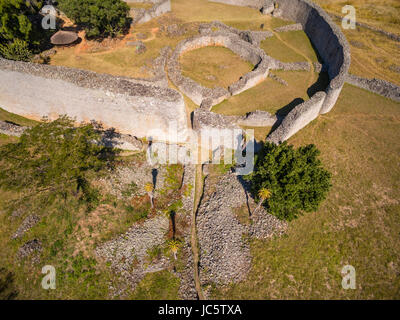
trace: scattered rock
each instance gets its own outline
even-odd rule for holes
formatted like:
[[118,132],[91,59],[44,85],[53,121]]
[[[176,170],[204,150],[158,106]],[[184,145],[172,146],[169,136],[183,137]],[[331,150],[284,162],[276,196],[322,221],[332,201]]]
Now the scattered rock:
[[246,227],[240,224],[231,209],[240,206],[246,199],[244,191],[237,179],[235,175],[226,175],[220,178],[220,179],[215,187],[215,191],[209,194],[212,189],[208,178],[206,178],[205,185],[206,192],[199,208],[197,220],[197,224],[200,252],[200,278],[203,284],[210,282],[214,282],[220,284],[227,284],[231,282],[237,282],[245,279],[250,269],[251,263],[250,249],[248,244],[243,241],[243,236],[246,232]]
[[167,36],[171,37],[175,37],[182,36],[186,32],[185,28],[177,24],[171,24],[170,26],[169,24],[166,30],[167,32]]
[[285,86],[288,86],[288,83],[283,79],[282,79],[276,75],[272,73],[269,73],[269,77],[281,84]]
[[216,81],[216,77],[213,75],[207,75],[205,78],[210,81]]
[[281,32],[298,31],[303,30],[303,28],[302,24],[298,23],[294,24],[292,24],[280,27],[274,29],[275,32]]
[[35,239],[25,243],[24,245],[20,247],[18,251],[17,256],[20,259],[22,259],[31,255],[32,253],[37,252],[41,252],[42,248],[42,246],[41,241]]
[[361,49],[366,49],[368,48],[364,45],[365,44],[359,41],[353,40],[348,42],[353,46],[353,47]]
[[147,220],[141,225],[137,224],[132,227],[124,234],[115,239],[105,243],[96,249],[96,254],[111,264],[111,267],[114,272],[119,273],[122,277],[128,281],[132,288],[144,277],[146,273],[161,271],[169,266],[169,260],[164,257],[148,265],[146,259],[148,256],[148,250],[154,247],[162,244],[165,240],[165,235],[169,227],[169,220],[164,216],[159,216]]
[[17,136],[17,137],[21,136],[23,132],[28,128],[26,127],[20,126],[16,124],[9,122],[4,121],[0,121],[0,133],[11,136]]
[[139,33],[136,34],[136,38],[140,40],[144,40],[148,38],[147,34],[139,32]]
[[276,123],[277,119],[277,115],[271,115],[269,112],[257,110],[256,111],[248,113],[245,118],[237,122],[241,125],[243,126],[254,127],[265,127],[272,126]]
[[240,281],[245,279],[251,267],[250,247],[245,237],[250,236],[258,238],[268,238],[275,234],[282,234],[286,229],[286,224],[268,213],[262,208],[252,217],[253,223],[246,225],[240,223],[234,211],[235,209],[247,204],[247,206],[254,207],[255,205],[248,192],[249,187],[248,183],[231,173],[218,177],[218,181],[213,184],[210,177],[205,179],[205,192],[198,211],[197,223],[200,251],[200,277],[203,284],[214,282],[218,284],[226,284]]
[[155,183],[155,191],[156,197],[164,185],[165,168],[161,166],[150,166],[146,161],[140,164],[136,163],[127,166],[119,167],[107,177],[99,180],[99,181],[108,192],[120,199],[124,199],[124,193],[131,185],[136,185],[137,187],[133,195],[142,196],[146,194],[144,187],[146,183]]
[[261,10],[261,13],[265,15],[270,14],[272,14],[275,8],[274,3],[274,1],[270,0],[265,0],[264,3],[264,4]]
[[28,231],[39,222],[40,218],[36,215],[32,214],[34,215],[30,215],[26,218],[24,220],[20,226],[17,230],[12,236],[11,239],[15,239],[20,238]]
[[389,68],[390,70],[396,73],[399,73],[400,75],[400,66],[396,65],[390,65]]
[[136,52],[137,54],[141,54],[145,52],[147,50],[145,44],[141,41],[127,41],[126,45],[131,47],[135,46],[136,48]]

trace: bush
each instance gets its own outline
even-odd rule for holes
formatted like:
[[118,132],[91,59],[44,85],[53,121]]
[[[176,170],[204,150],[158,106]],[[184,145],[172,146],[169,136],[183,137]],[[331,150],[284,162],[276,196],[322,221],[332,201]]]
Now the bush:
[[256,159],[255,169],[253,173],[245,178],[251,181],[251,190],[255,197],[256,201],[260,201],[259,196],[259,190],[264,189],[269,190],[271,194],[269,198],[265,200],[264,204],[270,213],[281,219],[290,220],[296,218],[304,212],[309,212],[316,211],[321,202],[325,199],[331,185],[330,182],[331,176],[329,172],[323,168],[321,162],[318,158],[319,150],[312,144],[296,149],[286,143],[280,145],[276,145],[272,143],[266,143],[263,147]]
[[19,39],[27,41],[32,36],[33,28],[32,24],[27,15],[29,14],[30,9],[27,5],[27,2],[24,0],[0,0],[0,15],[1,19],[0,28],[0,40],[5,41],[11,41],[14,39]]
[[124,2],[120,0],[59,0],[59,8],[70,18],[77,24],[81,26],[85,29],[87,37],[102,37],[111,36],[113,37],[122,33],[128,28],[131,20],[129,16],[129,6]]
[[15,39],[13,42],[2,45],[0,43],[0,55],[7,59],[11,60],[24,61],[29,61],[32,55],[32,53],[26,41],[18,39]]
[[33,52],[40,52],[40,46],[48,41],[49,31],[41,29],[40,25],[31,23],[37,15],[42,5],[41,1],[9,0],[0,0],[0,56],[1,56],[7,59],[27,61],[29,60]]
[[90,185],[90,176],[114,162],[115,156],[114,151],[100,145],[101,135],[91,124],[74,127],[74,121],[66,116],[63,116],[52,122],[46,121],[41,123],[25,132],[17,143],[4,145],[0,149],[0,187],[5,189],[23,192],[25,196],[30,197],[34,195],[45,195],[49,199],[58,195],[65,199],[69,196],[80,196],[81,200],[88,204],[96,205],[98,201],[98,193]]

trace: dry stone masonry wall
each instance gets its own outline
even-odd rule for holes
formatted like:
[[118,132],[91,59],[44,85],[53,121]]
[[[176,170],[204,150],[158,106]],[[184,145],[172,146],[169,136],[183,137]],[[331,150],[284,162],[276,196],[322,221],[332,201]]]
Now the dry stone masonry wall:
[[[293,109],[289,113],[273,133],[268,138],[269,141],[279,143],[285,140],[316,118],[319,114],[323,114],[329,112],[335,104],[346,80],[350,63],[350,52],[348,43],[340,29],[322,9],[310,1],[306,0],[274,0],[274,10],[270,13],[274,16],[297,22],[295,24],[274,30],[280,32],[299,30],[304,30],[323,61],[325,70],[329,73],[330,82],[325,92],[318,92],[309,100]],[[259,0],[211,0],[214,2],[218,2],[242,6],[246,6],[258,9],[262,11],[269,1]],[[290,70],[290,68],[302,68],[310,70],[308,63],[303,65],[286,65],[274,59],[271,69],[279,69]]]
[[138,24],[147,22],[154,18],[171,11],[171,0],[125,0],[125,2],[130,3],[150,3],[154,4],[150,9],[138,8],[131,8],[131,12],[133,13],[133,19],[132,24]]
[[[43,116],[54,118],[61,114],[67,114],[74,117],[79,121],[88,121],[94,119],[103,123],[105,127],[115,127],[122,133],[169,142],[184,142],[188,136],[188,129],[185,105],[182,95],[175,90],[160,86],[161,81],[164,87],[166,81],[159,76],[156,82],[113,76],[75,69],[34,64],[0,59],[0,105],[6,110],[34,119],[39,119]],[[254,86],[267,77],[270,69],[297,70],[310,70],[310,65],[306,62],[286,64],[267,56],[259,46],[262,40],[273,35],[271,32],[259,32],[238,30],[218,22],[200,25],[200,35],[183,41],[176,48],[168,60],[167,67],[169,77],[179,89],[200,106],[203,111],[197,109],[193,116],[193,128],[199,129],[203,126],[218,127],[229,126],[270,124],[277,118],[265,113],[255,112],[243,117],[228,117],[214,114],[209,111],[211,107],[234,95],[238,94]],[[314,97],[293,109],[271,135],[269,139],[278,143],[285,140],[318,116],[331,110],[335,103],[347,78],[350,61],[349,47],[345,38],[339,29],[322,9],[307,0],[213,0],[219,2],[260,9],[273,7],[272,14],[297,23],[276,31],[283,31],[304,29],[323,61],[323,66],[318,65],[319,69],[323,68],[329,73],[330,82],[325,92],[318,92]],[[227,47],[244,59],[251,62],[256,68],[227,88],[206,88],[181,74],[179,58],[184,52],[202,47],[215,45]],[[177,124],[178,136],[169,136],[169,127],[173,122]],[[157,0],[145,1],[136,0],[132,2],[151,2],[158,6],[168,2],[170,8],[170,2]],[[162,65],[168,54],[165,50]],[[383,91],[388,86],[381,86]]]
[[400,87],[394,84],[384,80],[378,79],[370,79],[364,78],[354,75],[348,74],[346,81],[351,84],[364,89],[391,99],[395,101],[400,102]]
[[[219,30],[215,32],[206,32],[203,27],[202,34],[185,40],[178,44],[168,63],[168,74],[170,78],[177,87],[195,103],[203,108],[208,109],[233,95],[236,95],[252,87],[267,78],[270,66],[272,60],[259,48],[243,40],[236,34],[223,30]],[[252,71],[244,75],[236,82],[231,85],[227,89],[219,87],[213,89],[204,87],[190,78],[183,76],[181,71],[179,59],[183,53],[207,46],[222,46],[228,48],[243,59],[248,61],[256,66]]]
[[[168,141],[185,141],[188,128],[184,101],[182,95],[175,90],[154,86],[151,82],[137,81],[130,78],[118,77],[81,70],[63,67],[58,67],[0,59],[0,106],[8,111],[30,118],[39,120],[44,116],[54,119],[61,114],[67,114],[79,121],[86,121],[97,120],[107,127],[117,128],[121,133],[131,134],[138,137],[151,137],[157,140]],[[171,123],[175,123],[178,129],[178,136],[169,137],[169,127]]]
[[[136,81],[130,78],[119,77],[87,71],[69,68],[44,65],[0,59],[0,106],[6,110],[29,118],[38,120],[45,116],[53,119],[62,114],[67,114],[79,121],[88,121],[95,120],[102,122],[104,126],[117,128],[121,133],[131,134],[140,137],[151,137],[157,140],[168,141],[185,141],[188,129],[186,115],[185,105],[182,95],[175,90],[155,86],[150,82]],[[169,137],[169,127],[171,123],[175,123],[178,129],[178,135],[174,137]]]

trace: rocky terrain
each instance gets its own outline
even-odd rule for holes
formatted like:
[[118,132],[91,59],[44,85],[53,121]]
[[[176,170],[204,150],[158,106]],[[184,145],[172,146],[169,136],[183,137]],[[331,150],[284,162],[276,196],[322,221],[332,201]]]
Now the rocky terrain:
[[242,206],[249,208],[254,207],[254,203],[246,189],[248,187],[245,182],[232,173],[228,173],[218,178],[218,182],[214,184],[211,179],[206,178],[204,194],[198,212],[197,223],[200,248],[200,276],[202,283],[214,282],[220,284],[226,284],[240,281],[246,278],[251,266],[250,248],[247,240],[250,236],[258,238],[267,238],[273,235],[282,233],[286,229],[286,224],[261,209],[253,216],[248,213],[249,219],[249,224],[240,222],[235,211]]

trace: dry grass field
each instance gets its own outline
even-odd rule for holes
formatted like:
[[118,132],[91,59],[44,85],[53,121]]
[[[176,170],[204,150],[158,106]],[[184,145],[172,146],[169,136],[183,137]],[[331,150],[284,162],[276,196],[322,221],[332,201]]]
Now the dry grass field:
[[[374,77],[386,80],[394,83],[400,86],[400,43],[392,40],[380,34],[358,26],[356,30],[343,30],[350,44],[351,50],[352,60],[350,72],[357,75],[370,78]],[[347,4],[354,6],[356,9],[356,17],[357,21],[373,26],[380,29],[400,35],[400,2],[397,0],[352,0],[348,1],[340,0],[314,0],[318,4],[328,12],[343,16],[341,12],[343,6]],[[341,21],[335,20],[338,25],[341,26]]]
[[[111,43],[106,39],[101,43],[85,40],[76,46],[67,48],[59,48],[57,54],[51,58],[50,65],[60,65],[116,75],[144,78],[151,77],[151,61],[159,55],[160,49],[166,46],[173,48],[182,40],[197,33],[198,22],[209,22],[217,20],[239,28],[261,30],[260,25],[264,24],[264,30],[291,23],[280,19],[265,16],[253,9],[208,2],[207,0],[172,0],[172,12],[168,13],[157,19],[133,27],[130,33],[124,37]],[[170,36],[160,31],[160,27],[176,23],[187,30],[183,36]],[[142,40],[146,46],[146,52],[139,54],[135,53],[136,47],[126,47],[126,41],[136,41],[138,33],[148,35],[147,39]]]
[[[288,141],[296,146],[314,143],[320,151],[323,164],[332,174],[332,190],[317,212],[305,215],[289,223],[287,235],[263,241],[257,239],[251,242],[252,268],[246,281],[223,288],[212,287],[209,298],[224,299],[400,299],[400,104],[358,88],[346,84],[335,107],[327,114],[321,115]],[[23,217],[10,219],[5,206],[21,195],[0,190],[0,260],[2,265],[14,272],[19,298],[38,299],[108,299],[110,283],[120,283],[108,266],[95,260],[94,250],[98,244],[126,231],[135,221],[142,208],[127,209],[126,204],[107,194],[103,195],[101,206],[89,213],[85,212],[73,201],[59,202],[42,212],[43,218],[31,231],[20,239],[12,240],[11,236],[20,225]],[[157,57],[163,46],[174,48],[179,41],[197,33],[198,23],[217,20],[241,29],[267,30],[290,23],[282,20],[263,16],[257,10],[208,2],[204,0],[172,0],[172,13],[134,28],[125,38],[101,44],[85,41],[74,47],[59,49],[49,64],[66,66],[131,77],[150,77],[151,60]],[[289,84],[285,86],[270,78],[256,86],[215,106],[212,111],[224,114],[241,115],[254,110],[265,110],[271,113],[286,113],[296,104],[309,98],[314,91],[326,85],[326,75],[313,72],[287,71],[270,71]],[[351,73],[366,77],[376,77],[400,84],[400,44],[363,28],[343,31],[350,43],[352,56]],[[206,86],[227,86],[253,67],[225,48],[209,47],[186,53],[181,59],[183,73]],[[340,14],[345,3],[357,7],[358,20],[400,35],[400,0],[314,0],[329,12]],[[317,61],[317,56],[304,32],[287,32],[263,41],[262,48],[270,55],[285,62],[306,61]],[[69,271],[58,275],[57,290],[43,291],[40,286],[42,276],[39,265],[19,262],[16,257],[19,247],[32,238],[41,238],[47,263]],[[128,296],[133,299],[178,299],[179,278],[167,270],[147,275]],[[344,290],[341,286],[341,268],[349,264],[356,268],[356,290]],[[35,122],[5,111],[0,107],[0,120],[32,126]],[[147,34],[145,54],[137,54],[134,47],[126,47],[126,41],[135,41],[139,33]],[[179,36],[170,36],[160,30],[162,23],[184,25],[186,33]],[[255,129],[255,136],[258,141],[264,140],[271,127]],[[18,139],[0,134],[0,146]],[[145,161],[142,154],[119,160],[138,162]],[[196,107],[190,99],[184,97],[188,111],[193,111]]]
[[253,69],[253,65],[243,60],[229,49],[222,47],[205,47],[191,51],[190,51],[181,56],[180,61],[183,75],[191,78],[204,86],[212,88],[217,87],[221,87],[226,88],[238,80],[243,75],[249,72]]
[[359,28],[356,30],[345,30],[344,32],[351,46],[351,55],[352,59],[350,69],[350,73],[365,77],[383,79],[394,83],[400,86],[400,43],[390,40],[383,36],[363,28]]
[[308,84],[311,78],[312,83],[316,82],[318,77],[317,73],[298,71],[270,71],[287,82],[288,86],[283,85],[272,79],[268,78],[256,86],[237,95],[232,97],[213,107],[213,111],[219,113],[229,115],[242,115],[255,110],[263,110],[275,114],[278,110],[290,108],[293,103],[300,100],[305,101],[309,99],[307,92],[309,88]]
[[[254,241],[252,245],[253,267],[248,280],[223,290],[214,291],[214,298],[242,299],[400,299],[400,243],[398,239],[400,232],[400,171],[399,166],[400,142],[400,104],[346,84],[337,104],[331,112],[318,118],[288,141],[296,146],[313,143],[319,148],[324,165],[333,173],[333,186],[327,199],[317,212],[306,215],[290,223],[287,236],[266,241]],[[356,268],[356,290],[343,290],[341,286],[341,268],[349,263]]]
[[330,12],[342,15],[342,6],[349,5],[355,7],[358,21],[369,24],[384,30],[398,34],[400,34],[400,2],[397,0],[312,0],[327,11]]
[[[280,39],[275,36],[268,38],[261,42],[261,48],[270,56],[283,62],[294,62],[305,61],[304,55],[313,62],[317,62],[318,58],[316,52],[313,47],[310,40],[303,31],[293,31],[289,32],[281,33],[279,35]],[[303,54],[300,54],[292,49],[293,45]],[[287,43],[291,45],[292,47],[288,47]]]
[[127,3],[130,8],[147,9],[145,10],[152,8],[153,6],[153,4],[151,3]]

